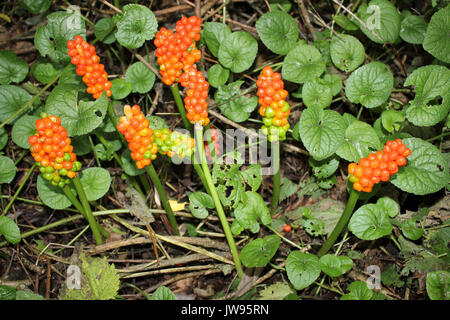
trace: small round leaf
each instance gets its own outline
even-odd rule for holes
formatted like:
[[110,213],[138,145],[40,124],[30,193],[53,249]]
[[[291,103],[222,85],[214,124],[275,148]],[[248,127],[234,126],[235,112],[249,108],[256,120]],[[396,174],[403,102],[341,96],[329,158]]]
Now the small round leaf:
[[94,201],[104,196],[108,191],[110,187],[111,181],[111,177],[108,170],[102,168],[93,167],[85,169],[81,172],[81,176],[80,180],[87,197],[88,201]]
[[366,204],[353,213],[348,226],[350,231],[354,234],[359,238],[363,240],[374,240],[390,234],[392,231],[392,226],[389,220],[388,215],[381,207],[375,204]]
[[289,81],[297,83],[304,83],[313,80],[321,75],[325,70],[325,63],[322,59],[322,56],[317,48],[311,45],[299,44],[291,50],[286,56],[283,62],[282,69],[282,77]]
[[330,50],[331,58],[335,66],[341,70],[347,72],[353,71],[363,63],[365,58],[365,52],[364,47],[360,41],[356,38],[350,35],[342,35],[333,37],[331,43]]
[[252,240],[241,250],[240,257],[242,262],[245,266],[249,268],[258,267],[264,267],[270,261],[277,251],[281,240],[277,235],[272,235],[265,237]]
[[151,90],[154,84],[155,80],[155,74],[151,71],[141,62],[136,62],[129,67],[126,73],[125,78],[127,82],[131,83],[132,87],[132,92],[137,92],[142,94],[146,93]]
[[23,60],[17,57],[12,51],[6,50],[0,50],[0,84],[8,84],[12,82],[19,83],[24,80],[28,73],[28,64]]
[[286,260],[286,271],[289,279],[295,289],[300,290],[304,289],[310,285],[319,277],[321,270],[319,259],[317,256],[309,253],[305,253],[298,251],[292,251]]
[[228,68],[235,73],[239,73],[249,69],[255,60],[258,49],[257,41],[247,32],[241,31],[237,31],[226,37],[224,41],[220,45],[219,51],[218,53],[219,61],[224,67]]
[[38,116],[28,115],[24,115],[18,120],[17,120],[12,129],[11,135],[13,142],[22,148],[27,149],[31,147],[28,142],[28,138],[32,135],[36,133],[35,121],[40,118]]

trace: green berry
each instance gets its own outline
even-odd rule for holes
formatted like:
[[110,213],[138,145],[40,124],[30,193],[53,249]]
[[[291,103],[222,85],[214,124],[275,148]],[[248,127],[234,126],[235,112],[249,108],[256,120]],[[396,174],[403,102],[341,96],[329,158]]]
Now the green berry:
[[39,169],[41,173],[46,173],[46,168],[42,167],[39,168]]
[[41,113],[40,114],[41,118],[46,118],[48,116],[47,113],[43,112]]
[[64,188],[65,184],[64,180],[62,180],[58,183],[58,187],[63,188]]
[[269,106],[268,106],[265,111],[265,117],[269,118],[273,118],[275,115],[275,111]]
[[71,159],[71,157],[69,153],[65,153],[63,159],[66,161],[70,161]]
[[52,180],[52,181],[49,182],[54,186],[58,186],[58,182],[56,182]]
[[48,166],[49,167],[45,167],[45,173],[52,173],[56,170],[52,167]]
[[287,112],[290,108],[290,106],[286,101],[283,107],[282,106],[282,111],[285,112]]
[[144,158],[146,159],[150,159],[152,155],[152,154],[148,149],[143,155]]
[[270,118],[264,117],[263,118],[263,122],[265,126],[270,127],[272,124],[272,120]]
[[44,179],[48,180],[49,181],[53,179],[54,174],[50,173],[44,173],[43,175]]
[[67,175],[67,171],[68,173],[67,169],[63,168],[59,170],[59,174],[62,176],[63,176]]

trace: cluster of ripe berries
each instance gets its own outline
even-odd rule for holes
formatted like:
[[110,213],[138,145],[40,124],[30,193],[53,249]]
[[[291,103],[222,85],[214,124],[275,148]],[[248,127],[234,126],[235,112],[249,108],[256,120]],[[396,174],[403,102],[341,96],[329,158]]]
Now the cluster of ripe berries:
[[172,131],[167,128],[162,129],[158,129],[154,130],[154,140],[158,148],[159,153],[172,157],[176,155],[181,158],[187,157],[191,156],[191,155],[194,150],[195,143],[193,138],[186,134],[176,131]]
[[157,48],[155,52],[162,76],[162,80],[166,85],[171,85],[175,82],[177,82],[183,70],[185,70],[201,59],[201,52],[196,47],[196,41],[200,40],[201,19],[195,16],[192,16],[188,18],[184,17],[176,23],[176,32],[162,28],[158,32],[155,37],[154,43]]
[[35,125],[36,125],[37,133],[29,137],[28,141],[31,147],[30,150],[32,155],[35,160],[38,167],[46,180],[50,181],[52,185],[63,188],[66,184],[70,183],[70,179],[75,177],[76,173],[81,169],[81,164],[76,158],[71,141],[65,128],[61,125],[61,121],[59,117],[42,113],[41,118],[36,120]]
[[76,73],[81,76],[84,83],[88,86],[87,91],[88,93],[92,94],[95,99],[98,99],[105,90],[107,95],[107,97],[111,96],[111,90],[112,83],[108,80],[108,76],[104,69],[104,65],[99,63],[99,57],[96,53],[95,47],[84,41],[82,37],[78,35],[74,39],[67,41],[68,53],[71,58],[71,63],[76,66]]
[[264,124],[261,128],[264,134],[268,135],[269,140],[277,138],[281,141],[286,139],[286,133],[289,128],[288,117],[290,113],[290,106],[285,100],[288,94],[288,93],[284,88],[284,84],[281,78],[281,74],[274,72],[271,67],[265,65],[256,83],[258,88],[257,94],[259,98],[258,101],[261,106],[259,112],[263,119]]
[[357,191],[371,192],[373,185],[378,183],[381,181],[388,181],[390,176],[395,174],[398,172],[398,168],[404,166],[407,162],[406,158],[411,154],[411,150],[406,147],[402,142],[400,138],[393,141],[388,141],[383,148],[383,151],[378,151],[375,153],[370,154],[365,158],[360,159],[359,164],[351,163],[348,165],[349,181],[353,183],[353,188]]
[[186,97],[184,98],[185,106],[187,112],[186,116],[188,120],[192,123],[197,122],[204,126],[208,125],[210,121],[208,117],[208,113],[207,109],[208,105],[207,101],[209,84],[204,77],[202,72],[197,70],[195,66],[191,66],[185,70],[185,71],[180,77],[180,83],[183,87],[187,88],[186,93]]
[[128,144],[131,151],[131,158],[136,161],[137,168],[141,169],[148,165],[157,157],[158,147],[154,142],[153,130],[149,127],[150,123],[145,117],[138,105],[131,106],[127,105],[123,107],[125,116],[121,116],[117,128],[124,136]]

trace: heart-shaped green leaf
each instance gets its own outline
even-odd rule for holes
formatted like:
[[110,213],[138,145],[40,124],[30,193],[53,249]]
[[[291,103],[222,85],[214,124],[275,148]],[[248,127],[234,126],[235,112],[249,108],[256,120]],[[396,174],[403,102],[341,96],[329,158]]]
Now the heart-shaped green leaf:
[[317,256],[309,253],[305,253],[298,251],[292,251],[289,255],[286,260],[286,271],[289,279],[295,289],[300,290],[304,289],[310,285],[319,277],[321,270],[319,259]]
[[325,70],[325,63],[322,59],[322,56],[318,49],[311,45],[299,44],[291,50],[286,56],[283,62],[282,69],[282,77],[286,80],[297,83],[303,83],[314,80],[322,74]]
[[0,84],[8,84],[12,82],[19,83],[24,80],[28,73],[28,64],[23,60],[17,57],[12,51],[6,50],[0,50]]
[[16,167],[13,161],[8,157],[2,156],[0,154],[0,184],[4,183],[8,183],[9,184],[14,178],[16,174]]
[[332,254],[327,254],[323,256],[319,259],[321,269],[324,273],[331,277],[337,277],[347,272],[353,268],[353,260],[346,256],[336,256]]
[[447,5],[446,7],[439,10],[432,16],[428,26],[423,44],[424,49],[436,58],[450,64],[450,41],[449,37],[450,23],[450,5]]
[[354,234],[359,238],[363,240],[374,240],[390,234],[392,231],[392,226],[389,220],[388,215],[382,208],[382,207],[376,204],[366,204],[353,213],[348,226],[350,231]]
[[129,67],[126,73],[125,78],[127,82],[131,83],[132,87],[132,92],[136,92],[144,94],[151,90],[154,84],[155,80],[155,74],[151,71],[141,62],[136,62]]
[[240,257],[242,262],[245,266],[249,268],[258,267],[263,267],[267,265],[277,251],[281,240],[277,235],[272,235],[252,240],[241,250]]
[[224,67],[228,68],[235,73],[239,73],[249,69],[255,60],[258,49],[258,43],[248,32],[238,31],[227,36],[220,45],[218,55],[219,61]]
[[189,196],[189,208],[193,216],[197,218],[202,219],[206,218],[209,214],[207,209],[213,209],[216,207],[212,198],[209,194],[199,191],[196,192],[192,193]]
[[80,180],[87,197],[88,201],[94,201],[99,199],[105,195],[109,189],[111,182],[111,177],[108,170],[102,168],[93,167],[85,169],[81,172],[81,176]]
[[7,241],[13,244],[15,244],[19,243],[21,239],[21,235],[19,227],[16,224],[13,220],[5,216],[0,216],[0,235],[3,235]]
[[361,42],[356,38],[350,35],[341,34],[343,35],[333,37],[331,43],[330,50],[331,58],[335,66],[341,70],[347,72],[353,71],[363,63],[365,58],[365,51],[363,46]]

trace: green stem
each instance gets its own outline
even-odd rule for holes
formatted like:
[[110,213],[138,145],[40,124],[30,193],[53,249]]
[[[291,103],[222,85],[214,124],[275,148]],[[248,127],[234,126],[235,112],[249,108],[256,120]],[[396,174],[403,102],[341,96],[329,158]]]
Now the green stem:
[[155,170],[154,166],[151,164],[145,167],[158,193],[163,206],[166,212],[174,234],[179,235],[178,225],[177,223],[169,202],[167,194]]
[[171,91],[178,109],[183,121],[185,128],[190,131],[192,130],[192,126],[186,116],[186,111],[179,91],[178,84],[177,84],[170,86]]
[[243,273],[243,271],[239,256],[239,253],[234,240],[231,230],[221,203],[216,189],[213,183],[212,179],[206,159],[206,155],[204,150],[203,139],[203,127],[199,124],[195,124],[195,136],[197,147],[200,157],[202,166],[206,181],[209,187],[211,195],[215,204],[216,209],[231,252],[238,276],[241,277]]
[[97,222],[94,216],[93,216],[91,208],[80,180],[78,176],[75,176],[72,180],[73,183],[80,199],[82,205],[87,219],[90,226],[96,242],[98,246],[99,245],[103,244],[102,236],[101,236]]
[[278,143],[278,148],[275,148],[275,146],[273,142],[271,144],[272,154],[272,158],[274,162],[273,167],[275,171],[274,175],[273,176],[273,186],[272,199],[270,207],[270,211],[273,216],[276,212],[278,207],[279,202],[280,190],[280,183],[281,179],[280,174],[280,142],[276,142]]
[[7,124],[19,115],[30,106],[43,94],[46,90],[58,80],[61,74],[61,72],[57,74],[57,76],[40,91],[23,106],[19,109],[12,115],[10,117],[0,124],[0,128]]
[[95,160],[96,160],[98,168],[99,167],[101,167],[101,165],[97,152],[96,152],[94,144],[92,139],[90,135],[88,137],[91,147],[93,151]]
[[62,190],[66,196],[71,202],[74,207],[82,214],[85,219],[87,219],[87,217],[85,213],[85,211],[82,205],[78,200],[74,194],[73,194],[68,185],[65,185],[63,189],[62,187]]
[[13,204],[16,199],[20,193],[25,184],[33,172],[36,166],[36,164],[35,162],[31,168],[30,168],[22,182],[15,193],[12,198],[3,211],[1,215],[5,215]]
[[323,244],[318,253],[318,257],[320,257],[327,253],[329,249],[333,246],[338,237],[347,224],[347,223],[351,216],[357,201],[359,197],[360,193],[353,189],[351,190],[350,196],[345,209],[334,229],[324,244]]

